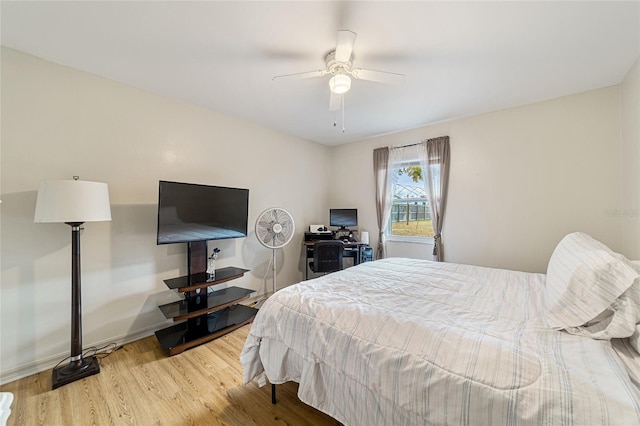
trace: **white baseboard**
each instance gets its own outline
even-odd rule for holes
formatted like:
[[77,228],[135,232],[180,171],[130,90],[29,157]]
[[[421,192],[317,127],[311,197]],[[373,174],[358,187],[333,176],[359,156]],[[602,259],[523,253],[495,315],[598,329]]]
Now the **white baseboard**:
[[[0,372],[0,386],[46,370],[51,369],[63,359],[69,356],[68,352],[53,355],[15,368]],[[167,322],[163,322],[158,324],[144,328],[135,332],[121,335],[87,345],[84,347],[100,347],[111,343],[115,343],[119,346],[150,336],[156,331],[161,329],[167,326]]]
[[238,303],[250,307],[254,307],[257,303],[262,302],[272,295],[272,292],[267,292],[266,296],[265,294],[258,295],[257,292],[253,292],[249,298],[244,300]]

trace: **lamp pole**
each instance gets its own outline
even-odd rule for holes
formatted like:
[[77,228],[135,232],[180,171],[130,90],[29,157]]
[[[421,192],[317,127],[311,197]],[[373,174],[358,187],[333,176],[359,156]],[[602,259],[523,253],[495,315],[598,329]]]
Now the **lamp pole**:
[[72,277],[71,324],[71,352],[70,363],[66,366],[54,369],[52,376],[52,388],[54,389],[82,378],[96,374],[100,372],[100,367],[95,356],[83,358],[82,353],[81,289],[80,236],[80,227],[84,222],[64,222],[71,227],[72,233],[72,252],[71,273]]
[[82,335],[81,312],[81,279],[80,246],[80,227],[82,223],[78,222],[66,223],[71,226],[72,232],[72,273],[71,328],[71,361],[70,366],[74,365],[74,369],[81,368],[82,360]]

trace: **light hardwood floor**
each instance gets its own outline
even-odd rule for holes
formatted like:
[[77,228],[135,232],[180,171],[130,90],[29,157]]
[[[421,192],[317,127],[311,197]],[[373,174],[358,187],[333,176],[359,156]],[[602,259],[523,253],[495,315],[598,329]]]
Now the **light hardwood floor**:
[[15,397],[8,425],[200,425],[338,425],[335,420],[299,401],[295,382],[277,386],[277,405],[271,405],[270,385],[259,388],[255,381],[243,387],[239,356],[250,326],[248,325],[218,339],[171,357],[166,357],[153,336],[126,345],[100,361],[101,373],[51,391],[51,370],[1,386],[0,390],[13,392]]

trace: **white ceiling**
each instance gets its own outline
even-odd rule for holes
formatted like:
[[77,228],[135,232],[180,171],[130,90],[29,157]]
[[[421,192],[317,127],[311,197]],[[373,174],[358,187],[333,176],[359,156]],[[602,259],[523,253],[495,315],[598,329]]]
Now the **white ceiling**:
[[[289,134],[330,146],[455,118],[520,105],[620,83],[640,54],[640,1],[470,2],[399,2],[261,1],[257,2],[185,1],[70,1],[1,1],[1,44],[65,65],[158,93],[241,117]],[[273,81],[275,75],[324,69],[324,56],[335,47],[337,30],[348,29],[357,33],[352,66],[406,74],[406,81],[398,88],[355,79],[345,98],[345,133],[341,129],[341,114],[329,112],[328,76],[311,80]]]

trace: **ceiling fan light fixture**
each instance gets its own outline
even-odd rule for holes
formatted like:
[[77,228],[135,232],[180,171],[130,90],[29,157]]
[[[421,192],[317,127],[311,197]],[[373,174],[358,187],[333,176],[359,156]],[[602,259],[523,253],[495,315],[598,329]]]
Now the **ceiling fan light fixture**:
[[345,93],[349,91],[351,86],[351,79],[348,75],[344,74],[337,74],[330,79],[329,82],[330,89],[333,93],[337,94],[341,94]]

